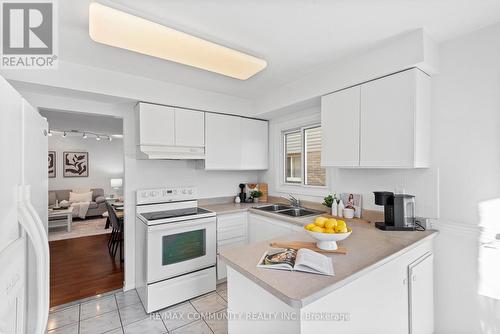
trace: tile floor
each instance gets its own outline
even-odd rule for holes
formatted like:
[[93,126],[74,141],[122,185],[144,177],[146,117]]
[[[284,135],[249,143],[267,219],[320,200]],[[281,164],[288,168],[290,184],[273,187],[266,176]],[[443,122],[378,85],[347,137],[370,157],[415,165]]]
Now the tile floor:
[[47,334],[97,334],[101,333],[114,334],[135,334],[139,333],[158,334],[168,333],[175,334],[218,334],[227,333],[226,311],[227,307],[227,289],[226,282],[218,285],[216,291],[170,307],[149,315],[145,311],[135,289],[126,292],[115,291],[99,295],[51,308],[47,328]]

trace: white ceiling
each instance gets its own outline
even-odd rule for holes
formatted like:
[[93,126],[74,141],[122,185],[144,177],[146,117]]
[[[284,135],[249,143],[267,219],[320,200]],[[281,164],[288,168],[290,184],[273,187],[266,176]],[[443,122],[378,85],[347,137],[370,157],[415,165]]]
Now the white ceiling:
[[132,74],[251,99],[257,98],[272,89],[299,78],[326,63],[330,63],[347,56],[361,52],[390,37],[422,27],[436,40],[440,42],[500,21],[500,0],[265,0],[223,0],[217,1],[195,0],[133,0],[111,1],[103,0],[98,2],[132,13],[177,29],[266,59],[269,67],[246,82],[139,54],[95,43],[88,37],[88,10],[89,0],[72,0],[68,1],[58,1],[60,22],[60,59],[68,61]]

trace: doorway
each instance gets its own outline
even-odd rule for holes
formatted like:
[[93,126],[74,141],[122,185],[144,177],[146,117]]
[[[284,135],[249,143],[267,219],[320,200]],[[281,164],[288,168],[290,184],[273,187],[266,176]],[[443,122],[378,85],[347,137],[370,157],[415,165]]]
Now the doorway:
[[50,307],[54,307],[122,288],[124,279],[123,235],[124,209],[122,188],[124,175],[123,122],[121,118],[96,114],[72,112],[61,110],[41,109],[40,114],[47,118],[49,126],[48,171],[48,188],[49,216],[48,231],[50,255]]

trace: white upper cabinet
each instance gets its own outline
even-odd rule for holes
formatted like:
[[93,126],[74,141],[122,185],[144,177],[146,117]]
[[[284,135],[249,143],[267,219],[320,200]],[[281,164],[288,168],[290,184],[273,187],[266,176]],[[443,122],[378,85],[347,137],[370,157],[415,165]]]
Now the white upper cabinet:
[[241,118],[241,159],[242,169],[253,170],[263,170],[268,168],[268,122],[254,119]]
[[360,86],[357,86],[321,97],[322,144],[321,165],[326,166],[348,167],[359,165],[359,145],[360,113]]
[[145,103],[138,103],[136,107],[136,121],[138,128],[138,153],[136,157],[150,159],[204,159],[205,153],[204,143],[205,137],[205,112]]
[[241,169],[241,124],[240,117],[235,117],[221,114],[207,113],[206,116],[206,130],[205,128],[206,151],[205,168],[215,170],[236,170]]
[[172,107],[143,103],[139,103],[137,110],[139,130],[139,141],[140,145],[148,145],[152,146],[163,145],[175,145],[175,127],[174,123],[175,115],[175,109]]
[[268,168],[268,125],[267,121],[257,120],[222,114],[206,113],[205,143],[206,151],[205,168],[209,170],[260,170]]
[[322,98],[323,156],[322,164],[327,166],[377,168],[416,168],[429,167],[430,147],[430,78],[424,73],[417,69],[411,69],[399,73],[368,82],[358,86],[327,95]]
[[205,147],[205,112],[175,108],[175,145],[180,146]]
[[[364,167],[428,167],[429,139],[429,112],[428,101],[429,95],[427,91],[429,76],[416,69],[406,71],[361,85],[361,118],[360,165]],[[425,150],[426,154],[419,154],[419,150]]]

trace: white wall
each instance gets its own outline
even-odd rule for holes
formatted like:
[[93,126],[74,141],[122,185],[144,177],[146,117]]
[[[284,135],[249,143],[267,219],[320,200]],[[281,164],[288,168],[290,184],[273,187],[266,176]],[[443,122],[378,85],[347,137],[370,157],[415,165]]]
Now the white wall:
[[[49,190],[53,190],[83,188],[103,188],[106,195],[115,194],[115,190],[110,187],[110,179],[115,178],[122,178],[124,166],[123,161],[123,141],[120,139],[116,139],[110,142],[106,140],[97,141],[93,138],[69,137],[63,138],[58,135],[49,136],[49,151],[56,151],[56,178],[49,178]],[[63,151],[73,151],[88,152],[89,160],[89,177],[63,177]]]

